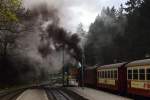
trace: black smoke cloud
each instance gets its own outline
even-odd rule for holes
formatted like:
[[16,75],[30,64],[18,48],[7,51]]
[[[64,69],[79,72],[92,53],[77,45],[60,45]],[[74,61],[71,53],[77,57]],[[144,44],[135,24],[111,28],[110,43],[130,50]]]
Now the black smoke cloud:
[[40,6],[36,6],[30,10],[30,16],[26,18],[29,19],[34,20],[36,16],[37,17],[40,17],[40,21],[41,20],[38,26],[40,31],[41,31],[40,38],[40,44],[38,48],[38,50],[42,56],[43,57],[45,57],[49,55],[54,51],[60,51],[64,48],[68,53],[78,61],[82,60],[81,59],[80,54],[81,56],[81,49],[79,45],[80,39],[78,35],[76,34],[71,33],[66,31],[63,27],[60,27],[60,23],[59,23],[61,16],[57,16],[60,15],[57,13],[59,13],[58,9],[50,8],[45,4],[41,4]]
[[53,49],[57,51],[63,50],[63,49],[67,51],[70,55],[78,61],[81,61],[81,49],[78,44],[79,44],[80,40],[80,39],[77,34],[72,34],[71,36],[71,33],[67,33],[67,31],[66,31],[62,28],[55,24],[52,24],[48,25],[48,26],[46,30],[47,34],[47,36],[44,40],[42,36],[41,42],[42,41],[47,40],[48,37],[48,40],[52,40],[48,42],[47,42],[47,43],[44,47],[42,43],[42,47],[39,47],[39,51],[42,55],[43,57],[47,56],[53,52],[50,51],[54,51],[50,48],[49,49],[49,44],[50,44],[49,42],[54,42],[53,43]]
[[40,80],[46,80],[49,72],[53,72],[53,70],[60,70],[62,67],[62,56],[61,56],[64,49],[65,56],[65,60],[64,58],[65,63],[71,63],[75,64],[77,61],[81,61],[81,50],[78,44],[79,44],[80,40],[78,36],[78,35],[68,32],[63,28],[59,26],[59,21],[61,18],[58,13],[59,13],[58,9],[52,8],[45,5],[47,4],[42,4],[35,6],[30,9],[25,9],[22,13],[18,15],[20,19],[21,24],[20,26],[27,29],[25,32],[22,32],[23,36],[18,38],[16,41],[17,48],[14,48],[15,53],[10,50],[9,55],[5,56],[6,57],[1,56],[0,59],[0,85],[6,85],[4,84],[13,85],[19,83],[32,83],[36,82]]

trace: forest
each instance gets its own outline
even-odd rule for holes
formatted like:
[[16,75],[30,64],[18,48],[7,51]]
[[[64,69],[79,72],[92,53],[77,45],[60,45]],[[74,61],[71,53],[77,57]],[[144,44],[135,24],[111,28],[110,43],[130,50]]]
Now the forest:
[[89,29],[88,34],[86,37],[87,41],[85,45],[85,61],[86,65],[99,65],[115,63],[120,62],[129,62],[135,60],[149,58],[150,56],[150,38],[149,40],[150,34],[150,26],[149,28],[150,20],[150,12],[149,14],[150,6],[150,1],[148,0],[129,0],[124,4],[126,5],[120,5],[120,9],[115,9],[115,7],[107,7],[102,10],[101,14],[97,15],[96,19],[95,19],[94,23],[91,24]]

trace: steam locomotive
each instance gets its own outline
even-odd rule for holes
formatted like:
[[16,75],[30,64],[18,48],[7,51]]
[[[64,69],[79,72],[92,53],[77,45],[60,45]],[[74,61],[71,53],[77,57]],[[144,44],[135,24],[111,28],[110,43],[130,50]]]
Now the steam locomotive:
[[[129,94],[142,96],[146,97],[150,97],[150,59],[146,59],[142,60],[138,60],[127,63],[127,62],[112,64],[95,67],[92,66],[92,67],[85,68],[84,73],[84,85],[87,86],[95,87],[101,89],[102,89],[113,92],[121,94]],[[79,81],[81,81],[80,79]]]

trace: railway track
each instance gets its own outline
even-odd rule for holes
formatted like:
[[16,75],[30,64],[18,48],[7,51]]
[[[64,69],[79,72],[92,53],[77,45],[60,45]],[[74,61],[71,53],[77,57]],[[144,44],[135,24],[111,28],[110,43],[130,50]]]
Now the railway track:
[[40,87],[33,87],[24,89],[20,89],[13,91],[5,92],[2,94],[1,92],[0,96],[0,100],[87,100],[77,94],[73,92],[66,89],[67,88],[59,87],[48,87],[42,86]]
[[16,100],[16,99],[19,95],[25,91],[24,88],[23,90],[19,90],[12,92],[6,93],[0,96],[0,100]]
[[46,89],[46,92],[49,100],[74,100],[69,96],[67,96],[69,95],[63,92],[63,91],[56,88],[51,88],[53,89]]
[[49,100],[87,100],[82,97],[74,93],[63,88],[46,88],[45,91],[46,89],[47,96]]

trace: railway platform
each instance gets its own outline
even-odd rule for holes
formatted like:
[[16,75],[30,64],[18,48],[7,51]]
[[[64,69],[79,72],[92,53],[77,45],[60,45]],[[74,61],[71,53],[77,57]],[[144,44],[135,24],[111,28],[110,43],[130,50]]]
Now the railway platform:
[[89,100],[133,100],[133,99],[125,97],[124,97],[117,95],[102,91],[90,88],[84,87],[71,87],[67,88],[70,89],[70,90],[75,92],[76,93]]

